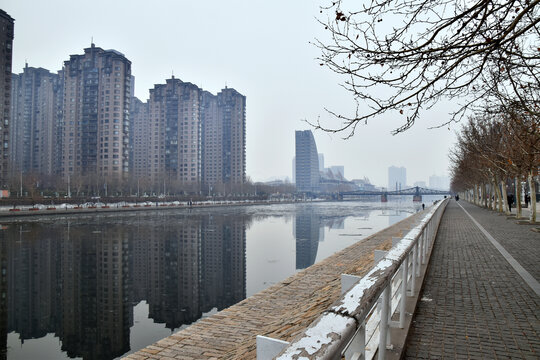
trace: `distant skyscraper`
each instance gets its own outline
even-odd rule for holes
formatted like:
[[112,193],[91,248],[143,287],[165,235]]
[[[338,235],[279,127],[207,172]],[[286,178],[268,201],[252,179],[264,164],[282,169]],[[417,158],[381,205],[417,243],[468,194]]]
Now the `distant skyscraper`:
[[429,177],[429,188],[433,189],[448,190],[450,186],[450,181],[449,177],[442,175],[444,176],[441,176],[433,175]]
[[344,166],[331,166],[330,169],[334,175],[338,178],[340,178],[344,179],[345,178],[344,173]]
[[1,136],[0,143],[0,184],[3,189],[7,187],[6,181],[8,177],[9,151],[10,110],[12,58],[12,49],[14,33],[14,19],[9,16],[5,11],[0,10],[0,69],[0,132]]
[[296,181],[296,157],[293,157],[292,164],[292,182],[295,183]]
[[62,135],[63,144],[62,159],[62,173],[65,179],[68,175],[87,177],[96,176],[105,180],[122,180],[127,177],[129,169],[129,142],[130,120],[129,115],[131,87],[131,62],[120,52],[113,50],[104,50],[92,44],[90,48],[86,48],[83,55],[71,55],[69,60],[64,62],[64,119]]
[[318,154],[319,166],[319,170],[320,172],[324,171],[325,167],[324,169],[324,154],[320,153]]
[[10,141],[11,147],[10,155],[11,171],[15,172],[32,173],[39,175],[52,175],[58,172],[59,165],[58,161],[60,148],[58,138],[58,128],[62,119],[59,106],[63,101],[62,95],[63,91],[63,79],[58,74],[54,74],[45,69],[29,67],[27,63],[22,74],[13,75],[12,88],[12,96]]
[[388,191],[398,191],[406,188],[406,167],[398,167],[392,166],[388,168]]
[[319,190],[319,183],[320,179],[317,147],[312,133],[309,129],[304,131],[295,131],[296,147],[296,189],[300,192],[315,192]]

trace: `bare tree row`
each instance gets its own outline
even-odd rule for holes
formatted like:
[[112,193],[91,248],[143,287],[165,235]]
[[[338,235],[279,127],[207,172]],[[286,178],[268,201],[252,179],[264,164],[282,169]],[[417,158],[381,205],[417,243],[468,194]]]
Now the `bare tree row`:
[[[225,196],[231,194],[257,195],[257,192],[261,193],[262,187],[249,181],[242,183],[219,183],[208,185],[196,182],[188,183],[163,175],[154,180],[147,177],[130,177],[123,180],[115,178],[105,178],[94,174],[71,176],[68,180],[58,176],[51,176],[35,173],[12,173],[6,184],[13,198],[28,198],[36,200],[43,196],[52,197],[111,197],[118,196],[122,197],[133,196],[141,197],[146,196],[183,196],[188,195]],[[289,189],[280,189],[287,193]]]
[[501,106],[495,109],[486,108],[483,112],[471,117],[458,136],[458,142],[450,154],[452,178],[451,186],[454,191],[462,193],[470,200],[491,209],[510,214],[507,190],[507,183],[515,182],[515,199],[518,218],[522,216],[522,182],[527,181],[531,199],[530,221],[536,222],[536,182],[540,165],[540,117],[533,112],[526,111],[520,104]]

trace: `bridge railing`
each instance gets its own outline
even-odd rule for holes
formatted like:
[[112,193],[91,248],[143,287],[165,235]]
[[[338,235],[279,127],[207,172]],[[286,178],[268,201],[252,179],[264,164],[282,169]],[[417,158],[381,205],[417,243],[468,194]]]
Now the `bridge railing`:
[[304,333],[290,343],[280,342],[282,350],[276,358],[281,359],[304,358],[315,359],[372,359],[377,353],[378,359],[385,359],[387,346],[392,348],[391,327],[403,328],[405,324],[405,304],[408,297],[418,296],[415,292],[417,279],[420,275],[420,268],[428,262],[428,257],[443,213],[449,198],[434,205],[417,226],[412,229],[377,263],[374,268],[347,291],[342,296],[331,308],[326,311],[306,329]]

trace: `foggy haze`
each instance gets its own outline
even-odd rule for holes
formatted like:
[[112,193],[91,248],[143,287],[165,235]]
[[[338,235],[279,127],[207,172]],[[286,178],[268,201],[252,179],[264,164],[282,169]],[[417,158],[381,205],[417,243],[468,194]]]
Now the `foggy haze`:
[[[132,73],[135,77],[135,95],[144,102],[148,97],[150,88],[172,76],[193,83],[215,94],[226,86],[234,88],[247,97],[246,117],[247,139],[246,144],[247,176],[256,181],[287,177],[292,178],[292,159],[295,151],[294,130],[311,129],[303,120],[319,121],[331,127],[340,125],[324,111],[324,107],[343,113],[354,111],[353,98],[338,85],[343,79],[318,64],[318,48],[309,43],[316,38],[325,39],[324,27],[316,21],[322,2],[302,1],[162,1],[152,3],[145,1],[96,1],[82,2],[63,0],[36,1],[22,0],[4,0],[1,8],[15,19],[15,34],[13,48],[13,73],[21,73],[26,61],[31,67],[42,67],[57,72],[70,54],[78,54],[93,41],[97,46],[122,52],[132,63]],[[366,126],[359,126],[354,137],[348,140],[341,140],[347,134],[330,134],[319,131],[314,132],[318,152],[324,154],[325,166],[344,165],[346,179],[368,177],[374,185],[387,185],[388,166],[406,166],[408,184],[428,180],[431,175],[446,175],[448,166],[448,151],[455,139],[454,130],[457,126],[428,130],[427,128],[448,121],[451,104],[446,103],[431,111],[425,112],[413,128],[400,135],[393,136],[389,133],[402,123],[398,113],[371,120]]]

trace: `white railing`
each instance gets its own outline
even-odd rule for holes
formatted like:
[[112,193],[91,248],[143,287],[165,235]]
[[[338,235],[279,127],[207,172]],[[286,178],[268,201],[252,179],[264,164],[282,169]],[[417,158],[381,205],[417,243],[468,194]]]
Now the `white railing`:
[[428,258],[443,212],[449,199],[434,204],[422,220],[401,239],[395,239],[391,250],[381,255],[376,253],[374,257],[382,257],[368,274],[361,278],[348,275],[342,275],[342,296],[298,337],[290,343],[259,336],[257,338],[257,359],[262,360],[274,358],[280,359],[372,359],[377,355],[378,359],[385,359],[386,349],[392,349],[391,328],[404,328],[406,320],[406,301],[408,297],[414,297],[419,294],[414,290],[421,287],[416,283],[421,274],[420,269],[428,262]]

